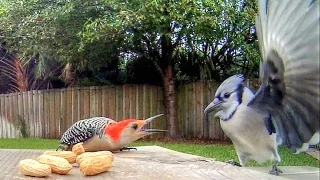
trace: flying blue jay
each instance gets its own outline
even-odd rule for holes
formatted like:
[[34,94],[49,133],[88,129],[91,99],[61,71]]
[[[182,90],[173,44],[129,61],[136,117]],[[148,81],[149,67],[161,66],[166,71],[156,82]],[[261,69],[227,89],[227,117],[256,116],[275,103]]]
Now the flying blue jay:
[[260,163],[271,161],[275,162],[269,173],[279,175],[280,170],[276,166],[281,160],[276,147],[280,145],[287,146],[294,153],[298,153],[306,151],[310,145],[318,144],[320,141],[319,112],[320,103],[319,44],[319,0],[259,0],[258,4],[259,14],[256,19],[256,27],[262,59],[260,63],[260,79],[261,85],[257,93],[253,94],[244,84],[245,78],[241,75],[235,75],[228,78],[219,86],[215,94],[214,100],[205,108],[204,113],[207,114],[213,111],[216,116],[220,117],[221,127],[225,133],[231,140],[236,150],[241,166],[245,166],[248,160],[254,160]]

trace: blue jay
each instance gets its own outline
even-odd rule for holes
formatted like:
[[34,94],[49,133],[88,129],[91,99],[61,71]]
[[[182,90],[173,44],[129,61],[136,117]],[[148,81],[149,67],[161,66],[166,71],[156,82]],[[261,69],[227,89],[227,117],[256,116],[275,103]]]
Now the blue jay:
[[269,173],[277,175],[282,171],[277,168],[277,165],[281,160],[277,149],[279,145],[286,146],[294,153],[298,153],[306,151],[310,145],[318,144],[320,141],[319,112],[320,103],[320,95],[319,52],[319,0],[259,0],[258,5],[259,13],[256,19],[256,27],[260,50],[262,59],[260,63],[260,78],[261,86],[254,95],[245,85],[243,75],[234,75],[226,79],[217,89],[214,100],[205,108],[204,112],[206,115],[211,112],[220,118],[221,126],[224,132],[231,140],[236,150],[238,157],[241,166],[245,166],[248,160],[254,160],[260,163],[273,160],[274,164]]

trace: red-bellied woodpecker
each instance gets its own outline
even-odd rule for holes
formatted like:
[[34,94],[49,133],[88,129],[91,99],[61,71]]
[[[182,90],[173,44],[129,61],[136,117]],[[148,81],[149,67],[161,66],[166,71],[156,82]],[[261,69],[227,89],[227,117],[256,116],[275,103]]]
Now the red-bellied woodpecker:
[[145,136],[150,135],[154,133],[160,132],[164,132],[166,130],[154,129],[146,129],[145,126],[158,117],[164,114],[160,114],[149,118],[145,120],[129,119],[124,120],[117,122],[111,119],[104,117],[95,117],[78,121],[75,123],[68,129],[64,132],[61,138],[59,147],[56,149],[67,150],[71,150],[72,146],[78,143],[83,142],[83,146],[86,151],[99,151],[108,150],[110,151],[126,149],[129,144]]

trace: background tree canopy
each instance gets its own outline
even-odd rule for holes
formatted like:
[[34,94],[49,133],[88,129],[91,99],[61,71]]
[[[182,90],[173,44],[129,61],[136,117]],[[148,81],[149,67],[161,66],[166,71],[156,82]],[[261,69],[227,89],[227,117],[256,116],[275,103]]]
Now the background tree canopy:
[[[48,73],[48,66],[54,65],[64,67],[73,77],[65,81],[72,80],[74,85],[91,79],[98,84],[115,83],[145,83],[143,77],[150,77],[150,72],[133,72],[136,69],[146,69],[153,63],[135,63],[131,61],[141,61],[157,59],[161,54],[160,36],[165,35],[172,41],[173,49],[174,76],[177,81],[187,82],[202,79],[214,79],[220,81],[234,73],[243,73],[251,78],[257,76],[259,56],[256,40],[254,22],[256,10],[256,2],[252,0],[211,0],[193,1],[189,0],[177,1],[123,1],[117,0],[107,1],[63,0],[47,1],[41,0],[21,1],[0,0],[0,39],[6,50],[24,60],[37,59],[37,76],[59,76],[59,73]],[[146,79],[146,83],[159,83],[159,79],[155,78],[155,82]],[[108,81],[101,79],[108,76]],[[121,78],[113,79],[120,74]],[[152,76],[159,72],[151,72]],[[165,63],[159,61],[160,65]]]
[[[28,70],[28,64],[33,63],[33,71],[28,73],[35,79],[51,83],[51,87],[113,84],[136,83],[163,84],[164,92],[164,100],[170,136],[175,137],[178,133],[170,134],[176,130],[175,105],[175,84],[201,80],[214,79],[218,82],[235,73],[242,73],[249,77],[257,77],[258,73],[259,55],[254,23],[257,10],[256,0],[201,0],[197,1],[189,0],[156,0],[150,1],[124,0],[99,0],[95,1],[77,0],[55,0],[51,1],[39,0],[0,0],[0,41],[5,52],[19,58],[19,62]],[[13,66],[12,71],[18,69]]]

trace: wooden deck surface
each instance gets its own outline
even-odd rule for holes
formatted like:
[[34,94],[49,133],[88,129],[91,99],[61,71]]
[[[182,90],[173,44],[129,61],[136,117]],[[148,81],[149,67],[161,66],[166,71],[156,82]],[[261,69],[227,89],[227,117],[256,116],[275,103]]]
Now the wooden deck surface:
[[[214,161],[214,159],[205,158],[177,152],[156,146],[146,146],[142,147],[138,147],[137,151],[133,150],[114,153],[115,157],[112,168],[108,172],[98,175],[90,177],[87,177],[81,174],[76,163],[68,175],[61,175],[53,174],[45,179],[55,179],[59,180],[68,179],[84,179],[123,180],[127,179],[152,180],[185,180],[228,179],[246,180],[255,179],[263,180],[264,179],[292,179],[285,176],[273,176],[261,170],[257,171],[253,169],[236,167],[222,162]],[[19,179],[41,179],[24,176],[18,171],[18,164],[20,160],[30,158],[35,159],[45,151],[43,150],[22,150],[0,149],[0,180]]]

